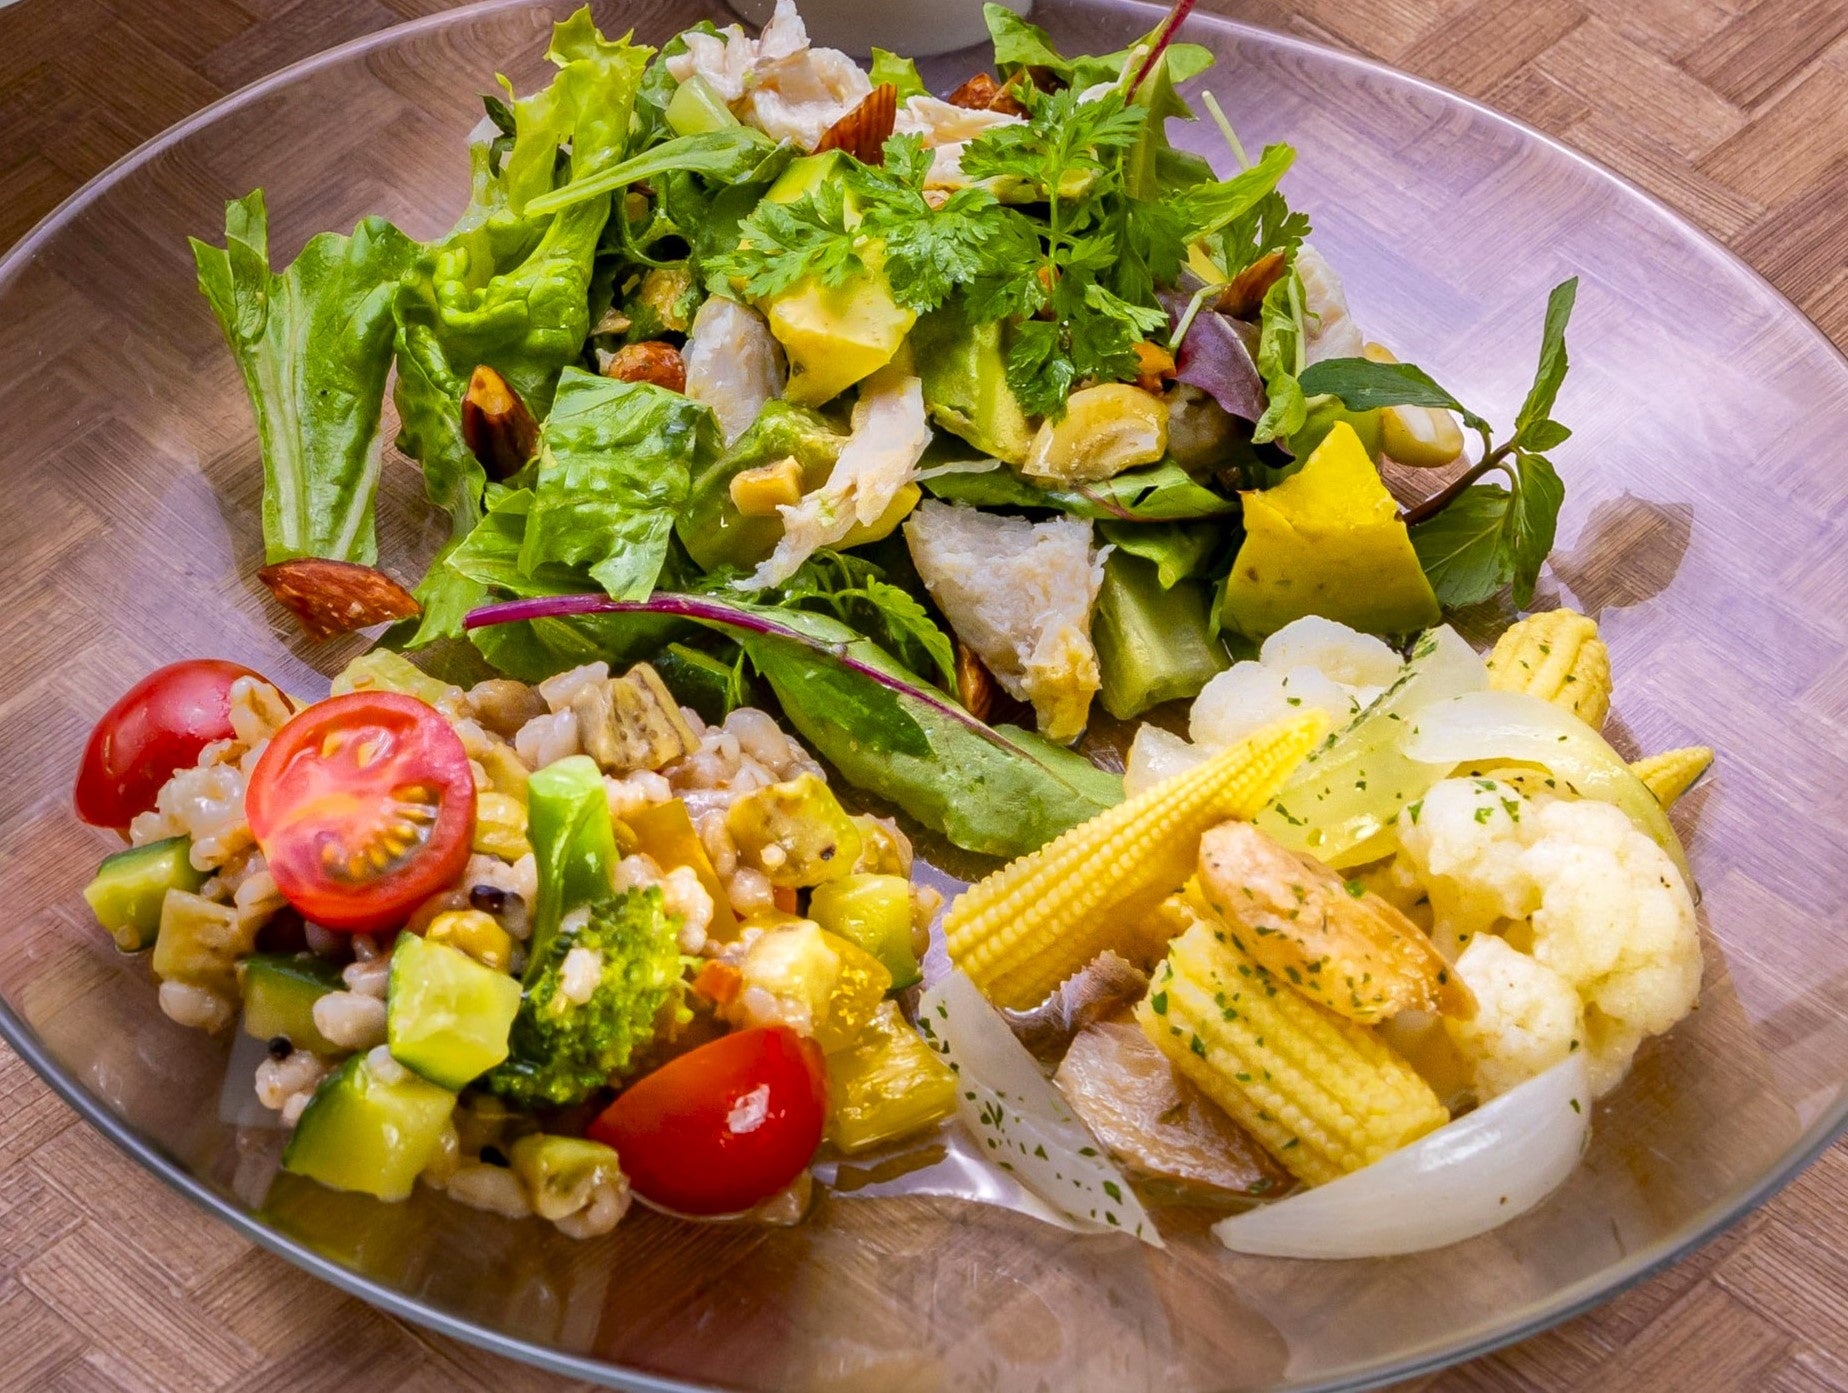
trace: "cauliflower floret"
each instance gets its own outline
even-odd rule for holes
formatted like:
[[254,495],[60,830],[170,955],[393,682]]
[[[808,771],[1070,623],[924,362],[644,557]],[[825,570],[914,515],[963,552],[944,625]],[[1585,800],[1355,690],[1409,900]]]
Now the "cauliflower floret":
[[1439,945],[1470,952],[1484,931],[1504,930],[1509,953],[1530,945],[1532,962],[1574,989],[1583,1011],[1582,1039],[1588,1052],[1594,1094],[1602,1095],[1623,1078],[1642,1039],[1665,1031],[1693,1009],[1700,985],[1701,953],[1693,899],[1671,859],[1620,810],[1592,800],[1527,799],[1492,779],[1453,779],[1442,782],[1399,817],[1402,853],[1432,899]]
[[1432,902],[1438,945],[1454,958],[1476,934],[1492,929],[1499,920],[1525,920],[1539,906],[1539,892],[1520,862],[1526,802],[1516,790],[1490,779],[1449,779],[1439,783],[1398,817],[1400,847]]
[[1195,767],[1210,757],[1211,751],[1153,724],[1143,724],[1137,731],[1126,757],[1124,787],[1125,797],[1134,797],[1161,782]]
[[1327,712],[1335,729],[1347,723],[1359,710],[1347,689],[1314,666],[1300,665],[1286,669],[1263,662],[1243,661],[1210,679],[1196,699],[1190,715],[1190,735],[1196,743],[1213,748],[1225,748],[1264,726],[1316,708]]
[[1259,661],[1264,665],[1288,670],[1305,666],[1314,668],[1334,682],[1353,688],[1385,688],[1396,679],[1404,663],[1397,652],[1382,640],[1320,616],[1310,615],[1293,621],[1267,638],[1260,648]]
[[724,296],[710,296],[703,302],[692,323],[684,354],[687,397],[712,409],[728,446],[749,428],[765,404],[782,392],[787,377],[783,352],[761,314]]
[[927,501],[919,506],[905,527],[906,540],[919,575],[961,639],[972,647],[1007,692],[1034,705],[1041,733],[1055,742],[1070,742],[1084,728],[1091,700],[1102,683],[1089,629],[1107,550],[1092,550],[1090,523],[1064,516],[1040,522]]
[[1473,1064],[1473,1081],[1479,1098],[1485,1101],[1544,1071],[1584,1045],[1586,1034],[1583,1007],[1571,984],[1556,972],[1492,934],[1475,936],[1457,961],[1455,970],[1477,1000],[1477,1015],[1467,1022],[1448,1018],[1443,1023],[1457,1049]]

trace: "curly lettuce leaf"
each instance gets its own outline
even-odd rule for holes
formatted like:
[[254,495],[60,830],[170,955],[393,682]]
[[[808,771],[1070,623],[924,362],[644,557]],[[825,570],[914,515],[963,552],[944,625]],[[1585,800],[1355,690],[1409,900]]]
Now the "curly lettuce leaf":
[[722,448],[713,413],[682,395],[650,384],[621,382],[571,368],[564,371],[553,407],[543,426],[532,498],[518,568],[529,577],[544,565],[582,567],[613,599],[638,599],[649,595],[667,558],[675,520],[687,504],[691,475],[711,462]]
[[329,232],[313,237],[281,275],[270,268],[265,197],[260,189],[226,205],[226,246],[190,239],[200,284],[243,375],[255,417],[264,473],[263,528],[267,563],[312,556],[371,565],[377,557],[373,512],[380,465],[378,430],[385,383],[391,360],[393,287],[416,251],[416,244],[382,218],[365,218],[349,237]]

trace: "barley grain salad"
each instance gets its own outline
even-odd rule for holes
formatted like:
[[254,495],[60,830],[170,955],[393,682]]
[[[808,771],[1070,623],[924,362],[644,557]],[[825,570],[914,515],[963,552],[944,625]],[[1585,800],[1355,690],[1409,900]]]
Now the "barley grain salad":
[[[1565,489],[1553,464],[1573,281],[1537,312],[1538,370],[1502,431],[1364,332],[1284,185],[1292,148],[1245,149],[1211,95],[1208,52],[1176,39],[1186,4],[1125,52],[1071,58],[1011,11],[989,6],[994,63],[938,96],[905,57],[817,48],[786,0],[759,35],[700,24],[655,51],[574,15],[554,29],[550,86],[491,95],[469,145],[474,193],[450,234],[422,244],[375,217],[272,266],[261,190],[228,205],[223,245],[194,242],[200,285],[246,378],[264,472],[262,582],[314,640],[365,631],[377,640],[317,698],[220,659],[184,660],[147,676],[102,717],[81,759],[77,812],[130,844],[104,859],[86,897],[122,951],[145,952],[167,1017],[235,1039],[234,1113],[281,1136],[285,1171],[392,1203],[423,1186],[466,1206],[600,1236],[637,1201],[689,1218],[794,1224],[844,1164],[901,1176],[958,1155],[970,1199],[1156,1244],[1172,1206],[1218,1211],[1214,1234],[1233,1250],[1307,1257],[1385,1256],[1464,1240],[1544,1202],[1578,1163],[1601,1098],[1696,1005],[1702,966],[1692,878],[1666,810],[1713,760],[1693,747],[1627,763],[1602,736],[1613,677],[1595,622],[1565,609],[1529,613]],[[380,468],[418,468],[452,538],[412,588],[381,567],[372,519]],[[1207,118],[1224,134],[1223,170],[1169,144],[1170,122]],[[1443,622],[1460,607],[1506,616],[1486,654]],[[381,463],[389,392],[397,453]]]

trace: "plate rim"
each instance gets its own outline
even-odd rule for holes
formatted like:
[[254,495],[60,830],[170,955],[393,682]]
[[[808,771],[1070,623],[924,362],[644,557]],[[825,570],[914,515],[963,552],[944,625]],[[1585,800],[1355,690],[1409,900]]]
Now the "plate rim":
[[[0,997],[0,1035],[55,1095],[153,1176],[264,1250],[380,1310],[477,1348],[552,1372],[638,1393],[706,1393],[723,1385],[698,1383],[560,1350],[476,1323],[379,1284],[256,1219],[145,1138],[66,1072],[12,1003]],[[1624,1260],[1553,1294],[1525,1317],[1485,1325],[1459,1343],[1433,1343],[1412,1355],[1347,1367],[1293,1393],[1342,1393],[1412,1378],[1474,1360],[1535,1336],[1608,1302],[1714,1240],[1775,1196],[1848,1132],[1848,1089],[1819,1114],[1776,1165],[1745,1188],[1704,1207],[1683,1233],[1627,1255]],[[1475,98],[1373,58],[1243,20],[1196,9],[1187,22],[1231,31],[1243,39],[1340,64],[1455,104],[1548,148],[1640,202],[1705,253],[1711,263],[1769,293],[1848,375],[1848,351],[1828,336],[1784,291],[1705,228],[1605,162]],[[186,116],[119,157],[59,202],[0,257],[0,291],[25,272],[46,242],[95,199],[164,151],[227,114],[309,74],[423,32],[501,11],[556,7],[555,0],[476,0],[355,37],[263,75]],[[1167,7],[1145,0],[1089,0],[1099,6],[1158,15]],[[1050,10],[1062,0],[1040,0]]]

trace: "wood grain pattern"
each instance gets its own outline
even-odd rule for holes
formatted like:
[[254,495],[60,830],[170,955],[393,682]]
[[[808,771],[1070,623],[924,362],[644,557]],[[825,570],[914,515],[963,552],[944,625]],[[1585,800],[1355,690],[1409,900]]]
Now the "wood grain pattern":
[[[1300,0],[1207,0],[1212,9],[1378,57],[1489,102],[1612,165],[1718,236],[1766,274],[1840,344],[1848,341],[1848,0]],[[480,1390],[501,1393],[572,1385],[417,1330],[367,1308],[248,1244],[145,1176],[52,1096],[17,1058],[0,1046],[0,1385],[9,1390]],[[442,6],[442,0],[23,0],[0,15],[0,247],[8,244],[97,169],[217,96],[327,46]],[[1839,1145],[1776,1200],[1697,1255],[1592,1313],[1502,1354],[1419,1381],[1418,1389],[1528,1389],[1564,1393],[1626,1388],[1825,1390],[1848,1385],[1848,1150]],[[95,540],[94,513],[65,494],[57,535],[29,532],[0,517],[0,546],[47,557]],[[397,213],[388,177],[360,151],[328,150],[329,175],[378,185],[381,208]],[[74,635],[9,635],[9,658],[24,663]],[[1842,711],[1843,679],[1823,673],[1802,699]],[[116,449],[105,428],[78,448]]]

